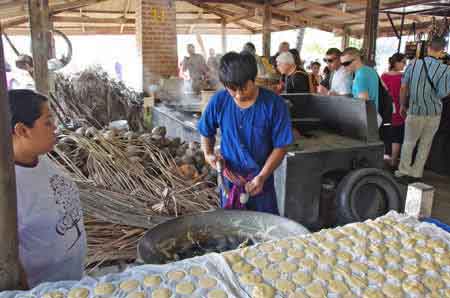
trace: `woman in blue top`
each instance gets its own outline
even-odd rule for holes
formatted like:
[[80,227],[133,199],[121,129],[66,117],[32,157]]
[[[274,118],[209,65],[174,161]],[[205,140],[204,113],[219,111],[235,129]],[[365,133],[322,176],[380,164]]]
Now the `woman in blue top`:
[[[223,159],[225,166],[224,174],[226,187],[230,192],[221,191],[221,200],[223,208],[241,208],[278,214],[277,204],[274,186],[273,172],[280,164],[286,153],[286,148],[293,140],[291,122],[287,106],[282,98],[270,91],[256,86],[257,65],[255,59],[251,54],[230,52],[220,60],[219,77],[225,89],[217,92],[211,99],[200,120],[198,128],[202,138],[202,149],[209,164],[215,168],[217,159]],[[221,130],[221,137],[220,154],[215,154],[214,149],[217,129]],[[250,197],[247,203],[241,204],[239,198],[242,193],[247,193]]]

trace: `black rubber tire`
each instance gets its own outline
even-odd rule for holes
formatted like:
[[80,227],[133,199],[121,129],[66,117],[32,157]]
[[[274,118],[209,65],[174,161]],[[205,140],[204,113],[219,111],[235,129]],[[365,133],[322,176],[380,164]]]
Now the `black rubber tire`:
[[[386,213],[390,210],[400,211],[403,207],[403,200],[400,189],[396,182],[390,173],[376,168],[365,168],[355,170],[350,172],[341,180],[337,188],[336,197],[338,208],[338,221],[340,225],[355,222],[360,222],[369,219],[373,219]],[[378,195],[378,201],[384,202],[384,206],[379,211],[370,213],[370,208],[367,208],[369,214],[361,214],[354,204],[363,202],[360,193],[367,186],[371,187],[375,193],[374,196]],[[372,201],[375,206],[377,202]]]

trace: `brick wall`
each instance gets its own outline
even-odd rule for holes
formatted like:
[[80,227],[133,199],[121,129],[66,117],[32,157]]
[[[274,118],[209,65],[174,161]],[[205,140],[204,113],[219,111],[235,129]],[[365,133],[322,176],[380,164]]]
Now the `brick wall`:
[[176,19],[175,0],[136,0],[136,32],[138,51],[140,60],[142,67],[142,78],[143,90],[147,91],[148,86],[153,83],[158,83],[160,77],[177,76],[177,65],[178,61],[177,56]]

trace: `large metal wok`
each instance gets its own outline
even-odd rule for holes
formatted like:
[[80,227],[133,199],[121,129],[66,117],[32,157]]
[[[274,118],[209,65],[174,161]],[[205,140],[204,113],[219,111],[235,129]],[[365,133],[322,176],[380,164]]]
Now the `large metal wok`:
[[[284,238],[309,233],[307,229],[300,224],[286,218],[265,213],[249,211],[227,210],[216,210],[214,211],[204,212],[180,217],[164,222],[149,230],[139,242],[138,247],[138,255],[141,262],[152,264],[162,264],[170,262],[170,258],[167,254],[170,250],[175,251],[179,248],[190,244],[195,236],[199,234],[208,236],[208,242],[213,245],[222,243],[230,237],[236,237],[240,239],[248,239],[250,244],[256,243]],[[217,248],[217,252],[224,251]]]

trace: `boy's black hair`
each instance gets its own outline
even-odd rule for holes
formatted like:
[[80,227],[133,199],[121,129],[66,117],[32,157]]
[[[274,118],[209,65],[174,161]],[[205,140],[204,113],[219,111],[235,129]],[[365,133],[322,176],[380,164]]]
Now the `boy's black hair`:
[[255,81],[257,74],[257,65],[255,57],[251,54],[245,51],[241,53],[231,52],[226,54],[222,57],[220,61],[219,72],[219,78],[222,84],[227,88],[232,90],[243,89],[248,81]]
[[17,123],[22,123],[31,129],[33,127],[36,120],[41,117],[42,108],[42,104],[48,101],[47,97],[41,94],[35,92],[31,90],[23,89],[18,89],[14,90],[10,90],[8,93],[11,118],[11,126],[13,130]]
[[244,46],[242,51],[241,53],[245,51],[251,52],[252,54],[256,53],[256,49],[254,44],[250,42],[247,42]]

